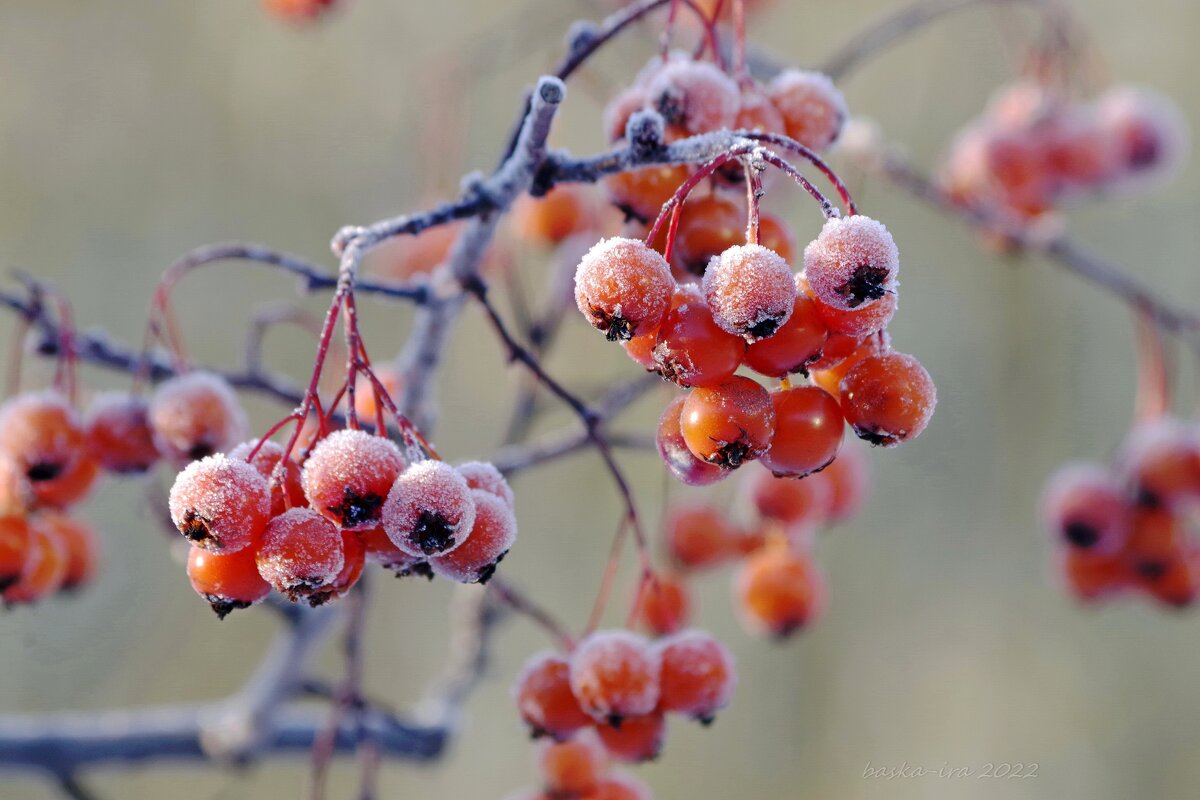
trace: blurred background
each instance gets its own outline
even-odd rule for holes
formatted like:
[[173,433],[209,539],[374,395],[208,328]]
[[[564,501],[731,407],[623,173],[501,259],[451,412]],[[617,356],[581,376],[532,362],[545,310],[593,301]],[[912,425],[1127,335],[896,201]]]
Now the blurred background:
[[[810,630],[781,645],[744,634],[731,607],[727,572],[698,581],[699,619],[736,651],[742,682],[733,704],[711,728],[674,723],[662,760],[640,771],[661,798],[1177,798],[1195,795],[1200,781],[1200,619],[1131,601],[1092,612],[1075,606],[1055,584],[1035,505],[1044,476],[1066,458],[1106,456],[1124,434],[1132,411],[1134,358],[1129,313],[1112,298],[1036,259],[1007,259],[981,250],[968,231],[879,183],[854,182],[858,203],[893,230],[904,258],[904,302],[890,329],[899,348],[918,355],[937,381],[941,400],[931,428],[914,444],[872,454],[876,485],[865,513],[817,543],[830,588],[827,614]],[[559,58],[568,21],[607,10],[582,0],[520,2],[356,0],[321,25],[282,25],[249,0],[172,3],[129,0],[8,0],[0,5],[0,270],[23,269],[68,291],[83,327],[102,327],[126,342],[138,339],[154,280],[175,255],[204,242],[239,239],[265,242],[328,262],[327,240],[339,226],[407,211],[453,194],[463,171],[493,166],[524,88]],[[0,614],[0,712],[48,712],[215,699],[239,687],[277,626],[271,612],[237,613],[221,624],[194,594],[140,482],[108,480],[83,510],[104,535],[105,563],[99,581],[84,596]],[[870,115],[925,168],[1013,70],[1023,13],[978,9],[957,14],[889,51],[842,85],[853,111]],[[596,457],[586,453],[515,481],[522,539],[503,565],[508,576],[577,627],[583,625],[621,507]],[[502,629],[494,664],[445,760],[431,765],[385,764],[381,797],[491,799],[534,781],[530,747],[509,700],[509,683],[525,656],[546,644],[543,633],[517,618]],[[1089,204],[1068,214],[1073,233],[1180,302],[1200,305],[1200,171],[1195,159],[1156,193]],[[1110,75],[1172,94],[1196,131],[1200,112],[1194,81],[1200,5],[1182,0],[1090,0],[1075,4]],[[401,706],[417,698],[442,664],[448,586],[378,578],[367,640],[369,691]],[[451,460],[488,456],[499,445],[517,382],[474,311],[452,340],[435,444]],[[194,354],[207,363],[235,365],[253,307],[281,297],[320,311],[324,298],[298,298],[290,280],[256,267],[220,265],[190,278],[176,301]],[[273,761],[235,772],[176,766],[90,773],[86,780],[103,798],[285,798],[307,790],[304,761]],[[862,24],[901,4],[872,0],[841,4],[779,0],[752,21],[753,39],[789,63],[816,64]],[[653,52],[656,29],[645,27],[610,49],[573,83],[552,143],[586,154],[604,146],[597,117],[604,102]],[[573,318],[549,369],[585,394],[635,374],[636,366]],[[1036,762],[1036,780],[863,779],[866,765],[938,768]],[[364,301],[365,332],[377,358],[403,344],[409,309]],[[623,455],[649,526],[657,528],[666,492],[656,456]],[[311,364],[312,342],[302,333],[279,331],[267,343],[273,367],[299,378]],[[802,242],[816,235],[820,219],[786,187],[766,201],[793,221]],[[619,429],[649,431],[671,393],[665,385],[629,411]],[[0,771],[0,797],[21,800],[52,796],[35,778]],[[330,797],[354,797],[354,764],[335,767]],[[528,284],[539,287],[547,264],[536,252],[517,254]],[[744,515],[734,479],[704,494]],[[259,430],[287,410],[247,398]],[[551,408],[538,430],[570,424],[571,418]],[[89,371],[88,387],[122,386],[114,376]],[[1181,370],[1180,408],[1191,402],[1191,369]],[[163,471],[151,481],[163,492],[172,477]],[[339,660],[327,652],[323,667],[335,676]],[[690,495],[671,485],[671,502]]]

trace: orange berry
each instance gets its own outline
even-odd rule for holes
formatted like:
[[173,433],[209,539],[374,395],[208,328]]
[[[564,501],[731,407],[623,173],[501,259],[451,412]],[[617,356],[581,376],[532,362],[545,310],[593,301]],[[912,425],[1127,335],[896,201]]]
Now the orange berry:
[[780,218],[770,213],[761,213],[759,223],[759,244],[775,252],[787,263],[791,265],[796,263],[797,244],[796,235],[790,226]]
[[513,206],[512,217],[515,234],[524,239],[545,246],[557,245],[572,235],[590,229],[592,222],[592,197],[588,188],[580,185],[564,184],[553,187],[546,195],[536,198],[524,194]]
[[865,358],[851,369],[841,381],[840,400],[845,418],[859,437],[875,445],[890,447],[917,437],[924,430],[932,416],[937,402],[936,387],[928,373],[916,358],[906,354],[891,352]]
[[645,88],[650,103],[661,114],[668,125],[688,135],[692,135],[729,128],[733,125],[740,105],[740,93],[736,82],[712,63],[676,57],[660,67]]
[[328,597],[333,585],[345,566],[345,545],[342,532],[324,516],[309,508],[294,508],[272,519],[262,536],[262,542],[256,557],[259,574],[278,591],[294,602],[302,597],[310,597],[320,602]]
[[1197,554],[1194,550],[1185,549],[1166,562],[1162,572],[1152,577],[1138,576],[1137,585],[1162,604],[1174,608],[1182,608],[1192,605],[1200,592],[1200,571],[1198,571]]
[[230,554],[216,554],[195,546],[190,549],[187,564],[187,573],[192,587],[212,608],[219,618],[224,619],[232,610],[247,608],[262,601],[269,595],[271,587],[259,574],[254,548],[246,548]]
[[713,192],[708,194],[690,198],[683,206],[675,240],[675,257],[690,275],[703,276],[711,260],[729,248],[745,241],[745,209],[733,200],[719,193]]
[[680,427],[681,412],[687,396],[682,395],[673,399],[668,405],[661,416],[656,433],[656,445],[661,459],[671,474],[678,480],[687,485],[698,486],[709,485],[728,477],[729,471],[699,459],[688,449]]
[[752,502],[760,515],[765,519],[778,521],[790,525],[814,525],[824,523],[829,517],[833,502],[833,491],[828,481],[822,480],[818,474],[804,478],[778,477],[765,470],[750,470],[748,481],[748,490]]
[[[449,554],[468,540],[476,521],[477,511],[474,494],[461,474],[450,465],[436,460],[426,460],[409,465],[395,481],[383,507],[382,516],[384,529],[397,547],[413,555],[424,557]],[[489,525],[499,525],[501,520],[489,518]],[[506,509],[502,501],[488,494]]]
[[639,763],[653,760],[660,755],[665,740],[666,722],[664,714],[659,710],[648,714],[623,718],[619,725],[598,725],[596,730],[608,754],[618,760],[630,763]]
[[1064,548],[1060,555],[1058,563],[1061,576],[1068,591],[1083,603],[1094,603],[1107,599],[1129,587],[1132,577],[1120,555],[1073,548]]
[[0,517],[17,516],[24,516],[33,508],[36,502],[32,487],[22,467],[15,459],[0,451]]
[[23,570],[30,547],[31,533],[27,519],[22,516],[2,516],[0,520],[0,592],[4,591],[18,581]]
[[816,301],[820,316],[830,332],[860,338],[867,337],[885,329],[896,313],[898,306],[898,292],[893,290],[886,293],[876,302],[849,310],[832,307]]
[[669,637],[659,643],[662,661],[660,710],[679,713],[690,716],[707,724],[713,720],[717,711],[729,704],[736,684],[736,673],[733,658],[729,650],[709,633],[697,630],[689,630]]
[[811,370],[810,377],[814,383],[835,398],[840,396],[841,381],[850,370],[865,358],[886,353],[890,345],[890,339],[885,332],[882,336],[878,335],[869,336],[857,342],[850,352],[827,369]]
[[1061,467],[1047,480],[1042,501],[1042,519],[1047,530],[1062,543],[1077,548],[1113,552],[1123,546],[1128,532],[1130,517],[1129,505],[1116,479],[1101,464],[1075,463]]
[[837,400],[821,388],[814,386],[802,386],[773,392],[771,396],[775,417],[775,424],[769,449],[761,462],[777,476],[799,478],[824,469],[836,458],[842,441],[844,422]]
[[1171,418],[1161,418],[1139,424],[1129,434],[1118,458],[1121,475],[1134,487],[1138,501],[1145,505],[1171,505],[1200,499],[1200,432],[1196,427]]
[[644,88],[637,86],[632,86],[624,89],[611,99],[603,111],[603,128],[607,135],[609,143],[614,143],[625,138],[628,121],[633,114],[647,105],[647,98]]
[[0,405],[0,452],[13,460],[28,482],[37,503],[52,503],[63,496],[76,494],[80,463],[87,460],[85,435],[77,415],[65,399],[53,391],[18,395]]
[[[302,485],[300,465],[290,458],[284,466],[278,482],[273,481],[274,471],[283,456],[283,448],[274,441],[267,440],[258,448],[253,460],[249,462],[270,484],[271,508],[271,516],[277,516],[290,507],[298,507],[308,505]],[[229,458],[244,461],[258,442],[252,440],[238,445],[230,451]]]
[[842,334],[830,333],[823,346],[820,355],[808,364],[808,368],[811,375],[816,376],[819,372],[831,369],[849,357],[862,342],[859,338]]
[[683,568],[696,569],[710,568],[729,560],[735,553],[738,534],[719,509],[711,506],[699,505],[670,508],[666,521],[665,536],[667,551],[674,562]]
[[575,278],[577,306],[591,325],[604,332],[610,341],[629,339],[657,328],[669,307],[674,286],[669,267],[663,257],[640,240],[619,237],[600,240],[582,259],[577,269]]
[[730,333],[741,336],[751,343],[771,337],[789,318],[795,305],[796,287],[790,267],[778,254],[760,245],[747,244],[731,247],[714,259],[704,274],[702,285],[707,303],[718,326]]
[[315,607],[332,598],[342,596],[352,588],[359,580],[365,567],[366,546],[359,531],[342,531],[343,567],[328,588],[309,596],[309,604]]
[[183,535],[196,546],[213,552],[232,553],[252,544],[264,530],[270,517],[270,501],[268,484],[255,468],[243,461],[230,459],[220,453],[189,464],[176,478],[169,495],[169,506],[172,520]]
[[684,165],[657,165],[609,175],[603,179],[603,185],[611,201],[630,216],[646,221],[654,219],[676,190],[689,176],[689,168]]
[[870,487],[870,466],[868,458],[862,446],[852,440],[843,444],[836,459],[824,470],[816,476],[809,476],[828,484],[831,490],[831,501],[827,516],[831,522],[843,521],[856,514],[864,503]]
[[[377,401],[374,384],[368,377],[360,373],[356,379],[355,408],[356,415],[362,424],[374,426],[376,422],[380,405]],[[376,378],[383,387],[389,397],[395,402],[403,388],[403,377],[395,367],[384,366],[373,369]]]
[[592,724],[592,718],[582,710],[571,689],[569,678],[569,665],[567,659],[558,654],[546,651],[535,655],[529,659],[518,676],[513,693],[519,713],[535,737],[545,735],[561,741],[570,738],[575,732]]
[[66,558],[66,570],[60,588],[64,592],[82,587],[92,580],[98,564],[97,538],[90,526],[59,511],[47,510],[37,514],[37,524],[46,526],[56,533],[62,545]]
[[645,638],[627,631],[609,630],[594,632],[578,643],[569,660],[569,673],[571,689],[582,708],[596,720],[618,727],[625,718],[649,714],[656,708],[659,698],[659,677],[661,666],[659,655]]
[[768,377],[780,378],[790,374],[807,373],[809,364],[820,358],[829,334],[816,300],[798,291],[795,298],[791,315],[770,338],[751,343],[745,353],[745,364],[758,373]]
[[757,85],[742,89],[738,111],[733,126],[734,130],[766,133],[783,133],[785,129],[784,119],[767,94],[763,87]]
[[545,741],[540,744],[537,751],[537,761],[547,794],[553,797],[569,798],[590,796],[602,774],[608,769],[608,755],[595,737],[580,734],[567,742]]
[[397,548],[381,526],[358,532],[364,545],[366,559],[392,571],[396,577],[407,577],[411,575],[420,575],[432,581],[433,572],[426,560],[422,557],[411,555]]
[[244,437],[247,426],[246,414],[227,379],[208,372],[192,371],[166,380],[157,389],[151,399],[148,412],[155,444],[162,455],[178,463],[187,463],[225,450]]
[[308,504],[339,527],[349,530],[360,530],[378,526],[385,500],[404,467],[404,461],[398,447],[388,439],[359,430],[343,430],[331,433],[316,445],[304,465],[302,473],[302,484]]
[[429,563],[435,574],[462,583],[487,583],[517,538],[517,522],[511,507],[494,494],[480,490],[470,490],[474,508],[474,523],[469,533],[461,544],[440,555],[429,557]]
[[816,618],[823,608],[825,589],[821,576],[807,556],[792,551],[786,545],[768,547],[749,556],[736,577],[735,596],[747,628],[781,638],[788,636]]
[[1123,553],[1126,562],[1132,571],[1142,578],[1153,581],[1165,574],[1172,562],[1184,552],[1186,541],[1186,531],[1183,523],[1176,515],[1165,509],[1137,509],[1131,516]]
[[0,596],[7,605],[31,604],[58,591],[67,575],[68,567],[68,553],[65,545],[54,525],[46,525],[40,514],[31,518],[29,524],[29,540],[24,562],[20,575],[16,581],[6,588]]
[[640,585],[635,604],[634,616],[638,619],[642,626],[655,636],[663,636],[677,632],[687,623],[691,615],[691,600],[687,586],[680,576],[662,575],[644,580]]
[[891,235],[883,224],[863,214],[827,220],[818,237],[807,245],[804,252],[805,276],[816,298],[830,307],[847,310],[868,306],[896,288],[896,277],[900,266],[898,250]]
[[685,387],[700,386],[716,386],[729,380],[739,367],[746,351],[746,342],[740,337],[729,333],[718,326],[709,308],[702,298],[690,298],[667,312],[658,330],[657,341],[653,349],[653,358],[662,377]]
[[680,426],[686,445],[697,458],[727,469],[734,469],[746,462],[760,458],[769,448],[775,422],[775,414],[769,393],[759,384],[748,378],[737,376],[715,388],[696,388],[688,395],[681,412]]
[[150,425],[148,403],[139,396],[116,392],[97,394],[89,408],[85,424],[88,448],[93,458],[106,470],[121,474],[145,472],[157,462],[159,455]]
[[65,508],[74,504],[86,497],[99,475],[99,465],[87,452],[57,478],[51,481],[32,482],[32,487],[37,505],[58,508]]
[[848,113],[843,95],[834,85],[829,77],[819,72],[787,69],[777,75],[768,86],[769,96],[782,118],[787,135],[817,152],[825,150],[836,141],[848,117]]

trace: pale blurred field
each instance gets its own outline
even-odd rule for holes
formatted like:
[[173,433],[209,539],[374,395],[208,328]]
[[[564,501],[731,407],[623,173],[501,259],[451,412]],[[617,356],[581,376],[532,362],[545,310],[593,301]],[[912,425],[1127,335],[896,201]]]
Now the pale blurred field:
[[[904,258],[903,304],[892,330],[898,346],[921,357],[938,382],[941,400],[934,423],[915,445],[873,454],[877,489],[862,517],[820,541],[819,556],[832,585],[828,614],[813,630],[782,646],[743,634],[729,606],[728,574],[700,582],[701,620],[735,648],[743,681],[734,704],[711,729],[674,723],[663,760],[641,771],[662,798],[1094,798],[1184,798],[1200,794],[1200,619],[1135,604],[1089,613],[1072,605],[1050,581],[1049,548],[1035,525],[1034,506],[1043,476],[1066,457],[1104,456],[1117,443],[1132,410],[1132,330],[1123,305],[1042,263],[1004,260],[982,253],[964,230],[880,185],[858,186],[860,204],[894,231]],[[326,259],[328,237],[338,226],[404,211],[453,192],[461,171],[492,166],[522,89],[558,57],[567,20],[595,11],[580,0],[530,2],[359,0],[327,25],[297,31],[266,18],[251,0],[183,2],[8,0],[0,5],[0,269],[22,268],[66,288],[83,323],[136,339],[153,280],[173,256],[201,242],[249,238]],[[98,584],[82,598],[0,615],[0,712],[84,709],[215,698],[239,686],[274,629],[269,612],[238,614],[220,625],[191,590],[135,483],[108,482],[84,511],[104,531],[107,562]],[[844,87],[853,108],[871,114],[924,165],[1011,71],[1007,17],[975,9],[927,31],[854,76]],[[620,507],[597,460],[587,456],[522,476],[516,485],[522,538],[503,569],[576,626],[584,619]],[[525,655],[544,644],[541,633],[518,619],[503,630],[493,674],[471,701],[463,733],[442,764],[385,766],[381,797],[490,799],[533,781],[530,750],[508,700],[508,683]],[[1180,176],[1152,196],[1113,200],[1071,213],[1073,231],[1181,302],[1200,304],[1200,170],[1195,158]],[[1178,99],[1194,130],[1200,128],[1200,98],[1194,86],[1200,5],[1182,0],[1077,2],[1113,75],[1158,87]],[[447,586],[378,581],[368,643],[370,689],[398,705],[415,698],[440,665]],[[452,344],[437,445],[450,458],[486,456],[497,444],[516,381],[473,313]],[[190,280],[180,306],[193,350],[204,360],[232,363],[253,305],[295,294],[289,281],[267,271],[225,266]],[[307,767],[297,761],[267,763],[237,774],[179,767],[96,773],[88,781],[106,799],[296,797],[307,785]],[[780,0],[752,29],[766,48],[799,63],[816,62],[854,29],[895,3]],[[572,89],[553,141],[582,153],[599,148],[598,102],[651,53],[652,40],[641,34],[606,55]],[[587,391],[634,372],[621,353],[573,321],[550,367],[569,384]],[[866,764],[981,767],[986,762],[1037,762],[1039,778],[1020,780],[863,779]],[[366,333],[377,357],[400,346],[409,311],[366,301]],[[663,474],[652,456],[625,458],[652,525],[661,510]],[[270,341],[273,364],[298,377],[312,358],[309,339],[281,333]],[[0,797],[16,800],[49,796],[37,781],[0,772]],[[668,395],[663,390],[630,413],[626,427],[647,429]],[[354,768],[336,769],[332,797],[353,797]],[[818,219],[806,205],[794,218],[803,240],[814,235]],[[259,427],[282,412],[254,402]],[[442,66],[458,62],[466,79],[450,82]],[[796,194],[784,189],[775,207],[796,209]],[[732,481],[711,494],[723,502],[734,497]],[[430,115],[453,127],[431,137]],[[111,376],[88,374],[91,386],[109,385]],[[545,267],[530,255],[531,284]],[[545,427],[570,421],[556,412]]]

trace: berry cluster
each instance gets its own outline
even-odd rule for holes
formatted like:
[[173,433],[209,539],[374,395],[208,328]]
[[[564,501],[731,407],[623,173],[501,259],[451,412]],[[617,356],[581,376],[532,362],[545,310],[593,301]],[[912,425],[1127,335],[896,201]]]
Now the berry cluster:
[[[682,714],[708,725],[731,698],[737,678],[731,653],[710,634],[697,630],[680,631],[653,642],[626,630],[601,630],[586,636],[566,656],[547,651],[531,657],[519,675],[513,692],[520,715],[534,737],[546,737],[563,743],[582,742],[579,747],[593,748],[592,732],[609,756],[632,764],[657,758],[665,741],[667,713]],[[576,790],[568,796],[590,796],[584,791]]]
[[653,796],[649,787],[637,778],[626,772],[611,770],[610,756],[595,732],[584,730],[568,741],[547,740],[540,743],[536,755],[536,765],[542,781],[542,789],[518,791],[508,796],[508,800],[651,800]]
[[952,145],[942,171],[942,183],[958,202],[999,212],[1019,222],[1041,217],[1072,198],[1118,188],[1143,185],[1172,171],[1186,150],[1186,127],[1173,103],[1148,90],[1123,86],[1110,88],[1090,103],[1071,98],[1067,92],[1042,81],[1027,79],[1001,89],[980,118],[966,126]]
[[1192,537],[1193,511],[1200,498],[1200,427],[1174,418],[1162,417],[1135,425],[1109,465],[1078,462],[1063,466],[1047,480],[1042,507],[1043,522],[1058,546],[1058,562],[1064,582],[1072,595],[1088,603],[1111,599],[1132,590],[1148,596],[1171,608],[1192,605],[1200,592],[1200,549]]
[[644,627],[660,635],[672,633],[688,623],[692,605],[685,576],[735,561],[741,563],[733,578],[733,600],[748,631],[784,638],[811,622],[823,608],[824,582],[811,555],[817,529],[842,522],[853,516],[864,502],[869,484],[869,466],[862,448],[848,446],[828,468],[801,481],[776,477],[763,468],[749,472],[744,487],[757,518],[749,528],[738,527],[722,510],[710,505],[685,505],[674,508],[668,516],[665,532],[665,549],[678,574],[658,577],[655,583],[648,582],[638,599],[636,615]]
[[409,460],[391,439],[360,429],[343,429],[320,433],[311,449],[295,458],[270,439],[244,442],[231,450],[192,461],[176,478],[168,499],[173,522],[192,545],[187,570],[193,587],[221,617],[264,600],[273,588],[292,602],[303,599],[315,606],[346,593],[358,580],[368,559],[399,575],[439,575],[461,583],[486,582],[515,541],[517,530],[512,493],[502,475],[490,464],[472,461],[455,468],[435,458]]

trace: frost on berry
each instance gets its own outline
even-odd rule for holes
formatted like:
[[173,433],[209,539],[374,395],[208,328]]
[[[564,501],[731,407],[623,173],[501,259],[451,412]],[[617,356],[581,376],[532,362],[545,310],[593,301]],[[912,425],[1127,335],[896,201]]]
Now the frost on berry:
[[318,443],[305,463],[302,475],[302,485],[309,505],[344,529],[359,530],[375,526],[379,523],[384,502],[404,464],[399,448],[388,439],[359,430],[343,430],[332,433]]
[[877,301],[889,292],[895,291],[899,260],[898,250],[891,235],[882,223],[861,214],[827,221],[818,237],[807,245],[804,254],[805,276],[818,300],[834,308],[849,310]]
[[662,660],[661,695],[660,706],[663,710],[685,714],[707,723],[712,721],[716,712],[729,703],[736,684],[736,673],[732,655],[726,647],[707,632],[689,629],[658,642]]
[[43,487],[52,485],[66,476],[84,456],[84,433],[78,417],[66,399],[55,391],[19,394],[0,405],[0,452],[14,460],[29,482],[35,494]]
[[1137,87],[1119,86],[1108,90],[1097,100],[1096,111],[1101,127],[1115,140],[1123,178],[1127,181],[1145,181],[1172,174],[1179,168],[1189,149],[1189,137],[1188,126],[1179,109],[1173,101],[1153,91]]
[[576,299],[579,309],[592,325],[605,333],[609,341],[624,340],[655,329],[668,309],[674,282],[668,265],[663,256],[640,240],[619,237],[600,240],[583,258],[576,271]]
[[269,489],[266,481],[253,466],[243,461],[231,459],[221,453],[190,463],[176,478],[169,495],[169,507],[172,520],[183,535],[196,546],[213,552],[230,553],[248,546],[264,529],[270,513]]
[[723,330],[741,336],[751,343],[772,336],[791,316],[796,297],[796,287],[790,267],[778,254],[760,245],[747,244],[732,247],[713,258],[703,276],[702,287],[714,320]]
[[531,657],[523,667],[516,680],[513,691],[514,699],[521,717],[535,737],[545,735],[561,741],[571,737],[575,732],[592,724],[592,718],[583,711],[571,690],[569,679],[569,667],[567,659],[556,653],[544,651]]
[[622,630],[607,630],[593,633],[579,643],[570,658],[570,682],[572,690],[583,709],[595,719],[617,727],[624,718],[641,716],[652,713],[658,704],[661,657],[648,641],[641,636]]
[[1103,465],[1079,462],[1062,466],[1047,480],[1042,499],[1042,519],[1047,530],[1057,539],[1070,546],[1101,551],[1112,552],[1124,544],[1130,520],[1130,507],[1117,479]]
[[500,498],[512,509],[515,505],[515,498],[512,490],[502,473],[490,462],[471,461],[459,464],[456,468],[466,481],[469,487],[490,493]]
[[890,323],[898,308],[898,292],[894,289],[887,292],[877,301],[849,310],[839,308],[817,301],[817,306],[820,317],[830,332],[858,338],[863,338],[883,330]]
[[825,150],[836,141],[848,116],[848,112],[843,95],[828,76],[818,72],[793,69],[789,69],[782,72],[773,79],[768,88],[769,95],[782,118],[786,133],[795,140],[817,152]]
[[399,475],[387,496],[382,512],[383,526],[388,536],[397,547],[415,556],[445,555],[462,545],[470,535],[476,518],[476,501],[465,478],[452,466],[438,460],[426,460],[411,465]]
[[164,381],[157,389],[150,401],[149,416],[156,446],[164,456],[178,463],[185,463],[226,450],[244,437],[248,425],[245,413],[231,385],[222,377],[205,371],[191,371]]
[[486,491],[475,489],[470,493],[474,508],[474,521],[469,533],[461,543],[442,555],[430,556],[429,563],[435,574],[462,583],[486,583],[493,575],[497,566],[515,542],[517,537],[517,522],[511,507],[499,497]]
[[149,420],[149,406],[146,400],[138,396],[120,392],[105,392],[96,395],[89,406],[85,422],[85,428],[89,451],[104,469],[120,474],[145,472],[158,460],[159,455]]
[[312,595],[333,583],[345,565],[343,534],[331,521],[311,509],[296,508],[275,517],[266,528],[257,555],[257,564],[260,575],[276,589],[293,601],[303,596]]
[[663,117],[667,124],[688,134],[698,134],[732,127],[740,105],[740,95],[736,82],[712,63],[683,59],[674,59],[659,68],[647,85],[646,92],[651,104]]
[[1139,504],[1148,507],[1166,506],[1179,507],[1191,504],[1200,499],[1200,428],[1173,417],[1159,417],[1136,424],[1125,438],[1115,460],[1115,466],[1119,476],[1132,489]]
[[246,461],[252,450],[258,448],[249,462],[270,483],[272,514],[277,515],[290,507],[303,506],[307,504],[301,480],[301,466],[294,460],[289,458],[276,476],[276,468],[282,459],[284,452],[283,447],[271,440],[266,440],[260,444],[258,440],[252,440],[238,445],[229,452],[229,458]]

